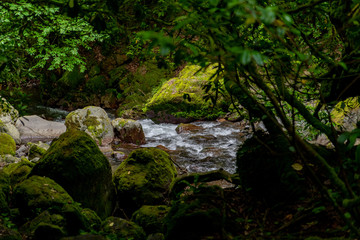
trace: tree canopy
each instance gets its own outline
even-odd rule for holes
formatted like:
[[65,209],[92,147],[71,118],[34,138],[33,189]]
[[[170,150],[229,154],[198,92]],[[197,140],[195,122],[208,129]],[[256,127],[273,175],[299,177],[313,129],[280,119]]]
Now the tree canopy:
[[[360,0],[298,0],[286,1],[264,0],[172,0],[142,1],[86,0],[19,1],[5,0],[0,3],[0,84],[8,85],[12,82],[34,78],[43,70],[50,71],[72,70],[76,66],[80,66],[81,72],[86,70],[86,51],[99,44],[116,45],[120,38],[131,44],[131,37],[135,37],[142,45],[135,49],[136,54],[160,55],[169,57],[175,64],[194,63],[205,68],[216,66],[217,70],[211,85],[205,86],[204,91],[216,93],[209,99],[215,103],[219,95],[225,92],[230,94],[235,106],[241,105],[247,109],[250,120],[262,120],[270,134],[282,136],[290,145],[289,150],[299,156],[301,164],[307,168],[311,175],[314,164],[323,169],[332,181],[331,186],[325,186],[314,173],[312,178],[345,220],[354,233],[359,235],[360,214],[359,210],[360,190],[358,183],[360,156],[360,146],[355,146],[356,139],[360,136],[359,128],[346,132],[332,120],[331,112],[340,101],[340,108],[346,108],[346,99],[353,98],[359,102],[360,76]],[[323,156],[320,150],[308,143],[312,138],[321,134],[326,135],[335,150],[335,162]]]

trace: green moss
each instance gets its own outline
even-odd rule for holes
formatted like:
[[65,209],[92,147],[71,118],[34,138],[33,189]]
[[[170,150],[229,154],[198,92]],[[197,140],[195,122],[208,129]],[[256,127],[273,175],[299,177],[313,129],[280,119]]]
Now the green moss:
[[118,110],[118,112],[123,111],[121,110],[131,109],[135,107],[139,107],[141,109],[148,99],[151,98],[154,89],[158,88],[162,83],[171,77],[172,73],[171,69],[159,68],[154,60],[148,60],[140,65],[135,73],[129,72],[120,74],[121,70],[119,69],[118,80],[118,89],[121,89],[121,94],[123,97],[123,101],[121,105]]
[[[145,112],[150,111],[159,112],[164,111],[168,114],[175,115],[179,115],[176,117],[191,117],[196,119],[211,118],[207,115],[216,112],[220,115],[218,108],[213,111],[213,105],[211,101],[204,101],[205,93],[203,89],[204,85],[209,84],[213,75],[214,75],[217,69],[209,67],[206,71],[199,71],[201,67],[192,65],[184,68],[180,73],[179,77],[171,79],[163,84],[161,87],[146,104]],[[187,96],[184,98],[184,93]]]
[[56,225],[64,234],[64,228],[66,225],[66,221],[64,217],[59,214],[52,214],[48,211],[44,211],[41,213],[33,219],[21,226],[20,230],[28,235],[34,235],[35,232],[38,227],[42,224],[52,224],[50,225],[54,226]]
[[102,225],[102,230],[104,234],[105,235],[106,235],[111,239],[124,239],[141,240],[145,240],[145,234],[142,228],[134,223],[120,218],[114,217],[110,217],[106,219],[105,219]]
[[128,210],[132,212],[145,204],[151,205],[162,204],[164,201],[169,186],[176,175],[176,170],[168,154],[160,149],[154,148],[144,148],[135,150],[129,155],[127,159],[122,162],[115,172],[113,179],[118,195],[119,203]]
[[142,227],[147,234],[162,232],[164,231],[164,221],[163,223],[164,218],[170,209],[170,207],[163,205],[156,206],[144,205],[138,210],[133,214],[131,220],[135,222],[137,224]]
[[106,82],[106,81],[105,77],[101,75],[97,75],[89,79],[86,84],[86,88],[89,92],[94,93],[104,93],[107,87]]
[[9,135],[5,133],[0,133],[0,155],[10,154],[11,155],[15,155],[16,149],[16,144],[13,138]]
[[19,208],[21,214],[24,218],[37,216],[41,212],[50,208],[61,208],[65,205],[73,203],[73,200],[67,192],[59,185],[53,180],[49,178],[45,177],[36,176],[32,176],[17,185],[14,189],[13,193],[14,205]]
[[8,174],[6,173],[1,169],[0,170],[0,212],[3,213],[9,213],[10,210],[8,205],[9,201],[10,187],[10,182]]
[[28,146],[30,146],[29,153],[28,152],[29,159],[32,159],[37,157],[40,158],[45,154],[49,147],[49,145],[45,143],[40,142],[36,143],[32,143],[30,142],[29,141]]
[[87,133],[74,129],[70,129],[53,142],[49,149],[32,170],[31,175],[37,175],[50,177],[63,186],[74,199],[85,207],[91,208],[102,218],[108,216],[112,213],[113,203],[112,199],[114,190],[112,182],[111,169],[109,162],[99,149],[94,140]]
[[31,171],[33,167],[35,164],[29,161],[25,158],[23,158],[20,162],[16,163],[10,164],[4,167],[4,172],[8,174],[10,177],[10,184],[13,186],[19,183],[25,179]]
[[78,88],[85,80],[85,74],[80,72],[80,69],[77,67],[70,72],[68,71],[64,73],[62,77],[58,80],[58,84],[61,88],[62,89],[69,91],[76,90],[78,90]]
[[165,218],[166,230],[167,228],[166,239],[178,240],[187,239],[209,239],[206,237],[211,237],[214,239],[223,239],[223,232],[225,221],[225,210],[223,190],[217,186],[210,187],[200,187],[191,194],[185,196],[179,200],[173,203],[169,212]]
[[11,229],[0,223],[0,231],[1,235],[0,236],[1,240],[21,240],[23,239],[19,232],[13,229]]
[[84,219],[88,228],[91,229],[93,229],[97,231],[100,229],[101,221],[101,220],[98,215],[97,215],[95,211],[91,210],[92,209],[84,208],[86,209],[82,209],[81,212],[84,217]]

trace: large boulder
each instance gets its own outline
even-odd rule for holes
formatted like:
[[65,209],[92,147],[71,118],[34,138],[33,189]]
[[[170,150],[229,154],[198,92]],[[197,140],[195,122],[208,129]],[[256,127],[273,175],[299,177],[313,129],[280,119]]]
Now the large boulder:
[[170,209],[170,207],[163,205],[154,206],[148,205],[144,205],[138,210],[133,214],[131,220],[143,228],[144,230],[148,235],[154,233],[160,233],[164,232],[164,219]]
[[46,176],[53,179],[63,187],[73,197],[75,201],[80,202],[82,206],[92,209],[102,218],[109,216],[112,212],[113,206],[113,199],[114,189],[112,181],[112,177],[111,168],[108,160],[101,152],[93,139],[87,133],[74,129],[70,129],[53,142],[48,150],[42,158],[37,163],[32,170],[31,175]]
[[83,131],[87,133],[100,145],[104,146],[108,145],[112,142],[114,138],[114,134],[113,127],[109,118],[107,114],[103,109],[99,107],[91,106],[76,110],[68,114],[65,120],[65,124],[68,129],[77,129]]
[[16,185],[13,191],[13,201],[14,207],[19,208],[21,216],[25,219],[27,217],[31,218],[35,217],[40,213],[50,208],[62,208],[66,205],[74,202],[70,195],[59,185],[53,180],[46,177],[33,176]]
[[30,116],[26,116],[19,118],[16,122],[16,126],[20,132],[21,138],[21,142],[23,143],[40,141],[47,142],[51,141],[55,138],[59,137],[63,133],[67,130],[64,124],[60,122],[49,121],[35,115]]
[[178,77],[171,79],[163,84],[161,87],[146,104],[146,114],[155,121],[162,122],[178,123],[183,122],[189,122],[197,119],[210,118],[208,117],[215,118],[218,116],[211,114],[215,112],[219,112],[220,109],[213,109],[212,102],[203,100],[206,95],[203,89],[205,85],[211,84],[211,77],[215,74],[217,69],[212,67],[212,66],[203,71],[200,66],[191,65],[185,67],[180,73]]
[[136,224],[134,223],[121,218],[115,217],[110,217],[106,219],[105,219],[102,225],[102,230],[103,234],[108,236],[109,239],[124,239],[141,240],[145,240],[145,234],[142,228]]
[[7,213],[10,211],[9,209],[8,202],[9,204],[10,186],[10,182],[8,174],[4,172],[4,171],[0,169],[0,212],[3,213]]
[[141,148],[133,151],[120,165],[115,171],[113,179],[117,193],[117,198],[120,205],[126,211],[132,213],[143,205],[154,205],[163,204],[169,189],[169,187],[176,175],[176,170],[169,155],[165,152],[156,148]]
[[11,186],[14,186],[19,183],[26,179],[28,175],[31,171],[33,167],[35,164],[31,162],[24,158],[20,161],[19,162],[10,164],[4,167],[3,170],[9,177]]
[[166,239],[177,240],[189,239],[193,240],[198,239],[226,239],[224,234],[226,211],[224,201],[224,194],[222,189],[218,186],[206,187],[201,187],[201,186],[196,189],[191,190],[181,198],[173,203],[169,212],[165,218],[166,234]]
[[145,137],[143,129],[141,124],[137,121],[129,119],[117,118],[112,121],[112,124],[115,130],[115,135],[122,141],[126,143],[133,143],[138,145],[145,144]]
[[16,149],[16,144],[13,138],[9,135],[5,133],[0,133],[0,156],[3,155],[9,154],[11,155],[15,155]]

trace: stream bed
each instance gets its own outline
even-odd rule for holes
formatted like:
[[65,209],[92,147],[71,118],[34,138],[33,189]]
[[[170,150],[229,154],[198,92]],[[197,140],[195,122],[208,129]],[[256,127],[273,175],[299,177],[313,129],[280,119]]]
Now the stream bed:
[[[139,146],[131,144],[126,144],[114,145],[113,149],[124,154],[124,156],[128,155],[131,151],[139,147],[158,147],[169,153],[174,161],[180,168],[186,172],[204,172],[219,169],[221,168],[233,174],[236,169],[235,161],[236,157],[236,152],[240,145],[251,135],[249,127],[245,122],[233,122],[201,121],[191,123],[202,128],[201,130],[189,132],[177,133],[176,130],[177,124],[171,124],[167,123],[155,124],[151,119],[143,119],[138,122],[140,122],[144,131],[146,140],[146,144]],[[37,106],[30,109],[31,114],[35,114],[43,117],[49,120],[64,122],[65,117],[69,112],[63,110],[40,106]],[[114,171],[121,162],[121,159],[107,155]],[[114,119],[114,115],[108,112],[109,118]]]

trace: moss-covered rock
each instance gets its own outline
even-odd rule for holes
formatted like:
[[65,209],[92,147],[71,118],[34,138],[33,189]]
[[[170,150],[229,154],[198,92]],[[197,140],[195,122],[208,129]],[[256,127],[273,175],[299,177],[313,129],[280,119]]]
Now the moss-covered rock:
[[49,178],[37,176],[33,176],[20,183],[14,188],[13,193],[13,202],[15,207],[19,208],[21,214],[24,218],[29,217],[34,217],[41,213],[41,212],[50,208],[58,208],[60,209],[66,205],[73,203],[73,200],[69,194],[59,185],[53,180]]
[[109,240],[109,239],[101,235],[86,233],[84,235],[84,233],[80,235],[67,237],[61,238],[61,240]]
[[66,91],[78,90],[79,86],[83,83],[85,82],[85,73],[81,73],[79,68],[77,67],[75,67],[72,71],[68,71],[63,74],[61,78],[57,81],[57,83],[60,88],[57,89],[67,92]]
[[101,221],[100,217],[96,214],[96,212],[88,208],[84,208],[86,209],[82,209],[81,212],[84,217],[85,222],[89,229],[93,229],[97,231],[99,230],[101,225]]
[[115,136],[119,138],[122,141],[126,143],[133,143],[138,145],[145,144],[145,135],[141,124],[138,122],[134,120],[130,119],[117,118],[112,121],[112,124],[115,130]]
[[148,60],[138,65],[134,72],[123,66],[116,68],[111,71],[111,80],[109,81],[117,82],[118,86],[117,87],[120,91],[123,100],[121,104],[118,109],[118,112],[128,109],[132,109],[136,107],[142,108],[146,102],[151,97],[153,93],[153,89],[157,88],[160,85],[165,81],[171,77],[173,73],[170,68],[162,68],[157,65],[156,61],[152,60]]
[[4,123],[1,119],[0,121],[0,133],[6,133],[10,135],[14,140],[16,144],[21,144],[21,139],[19,130],[16,127],[12,122],[6,123]]
[[165,237],[163,233],[153,233],[155,234],[150,234],[147,238],[147,240],[165,240]]
[[145,234],[142,228],[136,224],[127,220],[116,217],[110,217],[106,219],[105,219],[102,225],[102,230],[104,235],[111,239],[126,239],[141,240],[145,240]]
[[14,124],[19,117],[19,113],[4,97],[3,99],[0,95],[0,121],[4,124],[8,123],[12,123]]
[[10,164],[4,167],[4,172],[8,174],[10,178],[10,184],[13,186],[19,183],[25,179],[31,171],[35,164],[29,161],[25,158],[24,157],[21,161],[16,163]]
[[[250,188],[252,193],[261,198],[266,200],[270,204],[276,204],[296,199],[304,194],[303,187],[300,177],[292,167],[294,163],[294,157],[290,150],[290,145],[283,136],[277,136],[266,134],[261,131],[257,131],[253,137],[246,140],[237,153],[237,171],[242,181],[243,187]],[[261,143],[266,143],[266,149]]]
[[1,169],[0,170],[0,212],[3,213],[9,213],[10,209],[9,208],[9,202],[10,184],[10,180],[8,174],[6,173]]
[[53,179],[57,182],[73,197],[75,201],[79,202],[85,207],[92,209],[102,218],[109,216],[112,212],[113,206],[114,186],[113,188],[111,168],[109,162],[99,149],[94,140],[87,133],[74,129],[72,129],[61,135],[55,142],[54,140],[49,149],[39,162],[38,161],[31,172],[32,175],[46,176]]
[[52,214],[48,211],[44,211],[37,216],[20,227],[20,231],[27,236],[32,236],[38,239],[59,239],[67,234],[66,229],[66,219],[62,215],[58,214]]
[[86,88],[89,92],[94,93],[104,93],[107,87],[106,85],[106,81],[105,77],[101,75],[97,75],[89,79],[86,83]]
[[114,135],[113,127],[109,118],[107,114],[103,109],[99,107],[90,106],[82,109],[79,109],[68,114],[65,120],[65,124],[68,130],[75,129],[79,130],[84,131],[90,135],[99,145],[108,145],[113,141]]
[[15,155],[16,149],[16,144],[14,140],[11,136],[6,133],[0,133],[0,155],[10,154],[11,155]]
[[147,234],[155,233],[159,233],[164,231],[164,218],[170,209],[171,208],[165,205],[160,205],[156,206],[144,205],[138,210],[133,214],[131,220],[137,224],[142,227]]
[[11,229],[0,223],[0,239],[3,240],[21,240],[23,239],[18,231]]
[[166,229],[166,239],[173,240],[194,239],[224,239],[225,210],[223,190],[217,186],[211,187],[200,187],[195,190],[197,191],[190,192],[182,198],[173,203],[170,210],[165,219]]
[[122,162],[115,172],[113,179],[117,193],[117,198],[120,206],[131,213],[143,205],[152,205],[163,204],[170,185],[177,173],[169,155],[165,152],[156,148],[143,148],[134,150],[128,157],[127,159]]
[[[173,122],[171,123],[188,122],[196,119],[209,118],[215,118],[219,116],[216,112],[222,112],[218,109],[213,110],[211,101],[204,101],[205,94],[203,87],[208,84],[210,84],[211,78],[215,73],[216,69],[212,67],[207,68],[205,71],[201,71],[199,66],[192,65],[184,68],[180,73],[179,77],[171,79],[163,84],[162,86],[146,104],[146,112],[153,120],[161,122]],[[211,115],[214,113],[215,111],[215,115]]]
[[28,154],[28,157],[30,160],[36,158],[41,158],[46,152],[49,148],[50,147],[49,144],[44,143],[39,141],[38,143],[33,143],[29,142],[28,145],[29,146],[30,146]]

